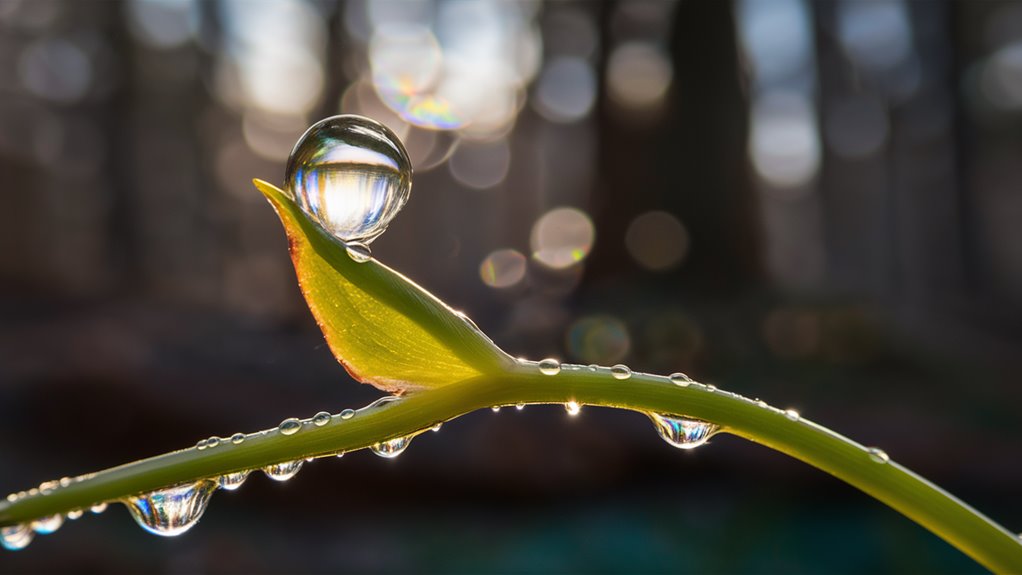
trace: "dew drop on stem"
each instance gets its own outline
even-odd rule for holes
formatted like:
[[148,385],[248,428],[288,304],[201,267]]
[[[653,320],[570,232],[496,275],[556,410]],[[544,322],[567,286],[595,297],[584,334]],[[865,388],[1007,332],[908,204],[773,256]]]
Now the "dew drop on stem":
[[163,536],[177,536],[186,531],[196,524],[206,509],[211,496],[218,486],[214,481],[204,479],[196,482],[179,485],[128,498],[124,502],[136,522],[149,532]]
[[19,550],[23,549],[29,545],[33,539],[35,533],[32,528],[25,524],[18,524],[0,528],[0,545],[9,550]]
[[676,372],[669,375],[669,380],[674,384],[681,387],[686,387],[690,385],[693,381],[689,376],[681,372]]
[[278,427],[278,431],[283,435],[292,435],[298,432],[302,428],[302,423],[296,418],[288,418],[281,422]]
[[693,449],[706,443],[710,437],[720,430],[718,425],[700,420],[688,419],[680,416],[652,413],[647,414],[653,422],[658,433],[668,444],[681,449]]
[[298,460],[283,462],[263,467],[263,472],[270,478],[277,481],[285,481],[290,479],[296,475],[304,464],[304,460]]
[[314,415],[312,419],[313,426],[321,427],[327,425],[330,421],[332,417],[330,413],[325,411],[321,411]]
[[249,469],[237,472],[221,475],[217,480],[219,487],[225,490],[232,491],[238,489],[246,480],[250,473]]
[[354,416],[356,412],[352,409],[348,408],[341,411],[339,415],[342,420],[349,420]]
[[33,520],[30,525],[35,532],[41,534],[49,534],[58,530],[64,524],[64,517],[61,513]]
[[565,409],[569,416],[577,416],[581,410],[581,406],[578,402],[574,401],[570,401],[564,404]]
[[890,458],[888,454],[884,451],[876,447],[870,447],[867,451],[869,457],[872,461],[876,463],[885,464],[889,462]]
[[374,444],[370,449],[375,455],[386,458],[395,458],[404,452],[410,443],[411,438],[406,436],[395,438]]
[[612,376],[616,379],[623,380],[631,378],[632,373],[631,369],[627,366],[622,364],[616,364],[610,368]]
[[558,360],[550,358],[541,360],[538,364],[538,368],[541,374],[552,376],[556,375],[561,371],[561,365]]

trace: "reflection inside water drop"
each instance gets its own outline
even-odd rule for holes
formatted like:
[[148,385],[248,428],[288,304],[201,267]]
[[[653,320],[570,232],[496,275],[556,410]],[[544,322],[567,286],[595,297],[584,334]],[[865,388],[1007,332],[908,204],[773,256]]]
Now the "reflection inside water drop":
[[262,469],[265,474],[272,479],[278,481],[285,481],[295,476],[302,467],[304,460],[299,460],[283,462],[276,464],[263,467]]
[[237,472],[231,473],[223,475],[218,478],[218,483],[220,488],[230,491],[238,489],[246,480],[250,473],[249,469]]
[[647,413],[654,423],[658,433],[668,444],[681,449],[691,449],[704,445],[712,435],[719,431],[719,425],[703,421],[685,418],[678,416],[653,413]]
[[140,526],[152,533],[163,536],[175,536],[185,532],[197,523],[206,509],[210,498],[217,486],[215,482],[208,480],[201,480],[195,483],[178,485],[127,499],[124,503]]
[[49,534],[54,532],[62,526],[64,522],[64,516],[60,514],[53,515],[37,519],[31,522],[30,526],[36,533],[43,534]]
[[545,375],[557,375],[561,369],[561,365],[559,361],[551,358],[541,360],[538,364],[538,368],[541,373]]
[[0,528],[0,545],[9,550],[18,550],[23,549],[29,545],[33,539],[35,533],[28,525],[22,524],[18,524]]
[[411,437],[399,437],[371,445],[370,449],[375,455],[386,458],[395,458],[405,451],[410,443]]
[[384,231],[409,198],[412,180],[412,167],[404,147],[394,133],[375,120],[353,115],[329,117],[316,123],[299,139],[288,160],[285,181],[300,207],[331,233],[343,241],[369,243]]

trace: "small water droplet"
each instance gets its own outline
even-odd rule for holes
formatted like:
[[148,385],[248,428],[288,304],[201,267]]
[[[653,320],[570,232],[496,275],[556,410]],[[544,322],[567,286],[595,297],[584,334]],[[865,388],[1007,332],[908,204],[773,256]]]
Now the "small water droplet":
[[310,463],[314,461],[315,459],[315,457],[306,457],[305,460],[306,463]]
[[348,408],[350,409],[345,409],[341,411],[339,415],[342,420],[346,420],[351,419],[355,414],[355,410]]
[[372,258],[371,250],[369,246],[360,242],[350,242],[345,245],[347,254],[351,259],[357,263],[364,263],[370,261]]
[[876,463],[885,464],[889,462],[890,458],[888,454],[884,451],[876,447],[872,447],[867,450],[869,457],[872,461]]
[[40,518],[32,521],[30,525],[35,532],[41,534],[49,534],[58,530],[64,524],[64,517],[61,513],[49,516]]
[[56,481],[47,481],[39,484],[39,492],[43,495],[47,495],[59,487],[59,483]]
[[221,441],[219,437],[213,436],[207,439],[207,448],[214,448],[220,445]]
[[6,500],[7,498],[7,501],[12,503],[18,500],[19,498],[18,494],[14,493],[12,493],[7,495]]
[[525,403],[521,403],[521,402],[516,404],[516,410],[520,411],[524,410],[525,406]]
[[319,427],[327,425],[330,421],[332,417],[330,413],[325,411],[321,411],[314,415],[312,419],[312,423],[316,426],[320,426]]
[[96,514],[102,514],[108,508],[108,504],[105,502],[99,503],[91,506],[90,509],[91,513]]
[[569,416],[577,416],[581,410],[581,406],[578,402],[574,401],[570,401],[564,404],[566,410]]
[[690,385],[693,381],[690,377],[685,374],[681,372],[675,372],[670,375],[669,378],[672,383],[681,387],[686,387]]
[[250,474],[250,470],[244,470],[238,472],[230,473],[220,476],[217,481],[220,488],[230,491],[238,489],[246,480]]
[[243,443],[246,437],[244,433],[239,432],[232,435],[230,439],[231,443],[236,445]]
[[434,432],[438,432],[441,430],[443,423],[439,422],[435,424],[429,429]]
[[561,371],[560,361],[550,358],[539,361],[538,366],[539,370],[542,374],[551,376],[556,375]]
[[386,458],[395,458],[405,451],[410,443],[411,437],[400,437],[374,444],[370,449],[375,455]]
[[793,409],[788,409],[783,412],[786,418],[792,421],[797,421],[800,419],[800,415],[798,411]]
[[361,241],[367,244],[382,233],[408,200],[412,183],[412,167],[404,148],[397,136],[382,124],[361,116],[343,115],[327,118],[316,123],[299,139],[288,160],[285,179],[287,186],[300,207],[328,231],[345,242]]
[[283,435],[292,435],[298,432],[302,428],[302,423],[296,418],[288,418],[281,422],[278,427],[278,431]]
[[610,368],[612,376],[616,379],[622,380],[630,378],[632,374],[630,368],[625,365],[621,364],[616,364]]
[[299,471],[304,463],[304,460],[300,460],[289,461],[267,466],[262,468],[263,472],[272,479],[278,481],[285,481],[295,476]]
[[595,364],[591,364],[586,368],[591,372],[595,372],[597,371],[599,366]]
[[650,413],[649,416],[654,423],[658,433],[668,444],[681,449],[692,449],[705,444],[710,437],[720,430],[716,424],[703,421],[683,418],[678,416]]
[[193,483],[177,485],[126,499],[125,504],[138,524],[149,532],[163,536],[175,536],[185,532],[197,523],[206,509],[210,498],[218,485],[213,481],[204,479]]
[[762,400],[757,400],[756,403],[759,407],[763,408],[767,408],[768,406],[767,402],[766,402]]
[[0,528],[0,543],[5,548],[9,550],[18,550],[23,549],[29,545],[34,537],[34,532],[27,524],[18,524]]
[[59,481],[59,485],[62,487],[67,487],[71,485],[73,481],[70,477],[62,477]]
[[712,393],[717,391],[717,387],[715,385],[711,384],[706,384],[704,389],[708,392]]
[[501,409],[501,406],[492,406],[490,410],[494,413],[499,413]]
[[196,447],[199,451],[206,449],[208,446],[208,442],[206,439],[202,439],[197,442]]
[[336,458],[340,458],[344,457],[345,453],[345,452],[342,451],[335,454]]
[[80,518],[84,515],[84,510],[80,509],[75,509],[67,512],[67,519],[72,520],[76,520]]

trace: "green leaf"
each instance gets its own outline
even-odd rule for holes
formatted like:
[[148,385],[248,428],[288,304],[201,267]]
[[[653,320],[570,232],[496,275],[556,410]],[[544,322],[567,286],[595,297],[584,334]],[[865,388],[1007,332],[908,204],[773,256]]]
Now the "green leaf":
[[284,191],[262,180],[254,180],[254,184],[268,199],[280,218],[288,237],[291,255],[302,292],[334,355],[353,378],[390,392],[435,388],[481,375],[495,375],[510,368],[515,362],[463,316],[407,278],[375,260],[359,263],[348,256],[345,245],[309,218]]

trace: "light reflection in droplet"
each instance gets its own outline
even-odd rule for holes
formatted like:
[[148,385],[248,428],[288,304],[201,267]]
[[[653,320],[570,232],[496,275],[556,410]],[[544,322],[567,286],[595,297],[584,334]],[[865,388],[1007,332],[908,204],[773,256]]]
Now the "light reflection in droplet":
[[490,253],[483,261],[480,266],[480,276],[484,284],[494,288],[507,288],[518,284],[526,276],[526,257],[518,251],[513,249],[501,249]]
[[530,242],[534,257],[544,265],[557,269],[567,268],[585,259],[592,247],[595,235],[594,227],[589,217],[583,211],[573,208],[563,207],[551,210],[542,216],[532,228]]

